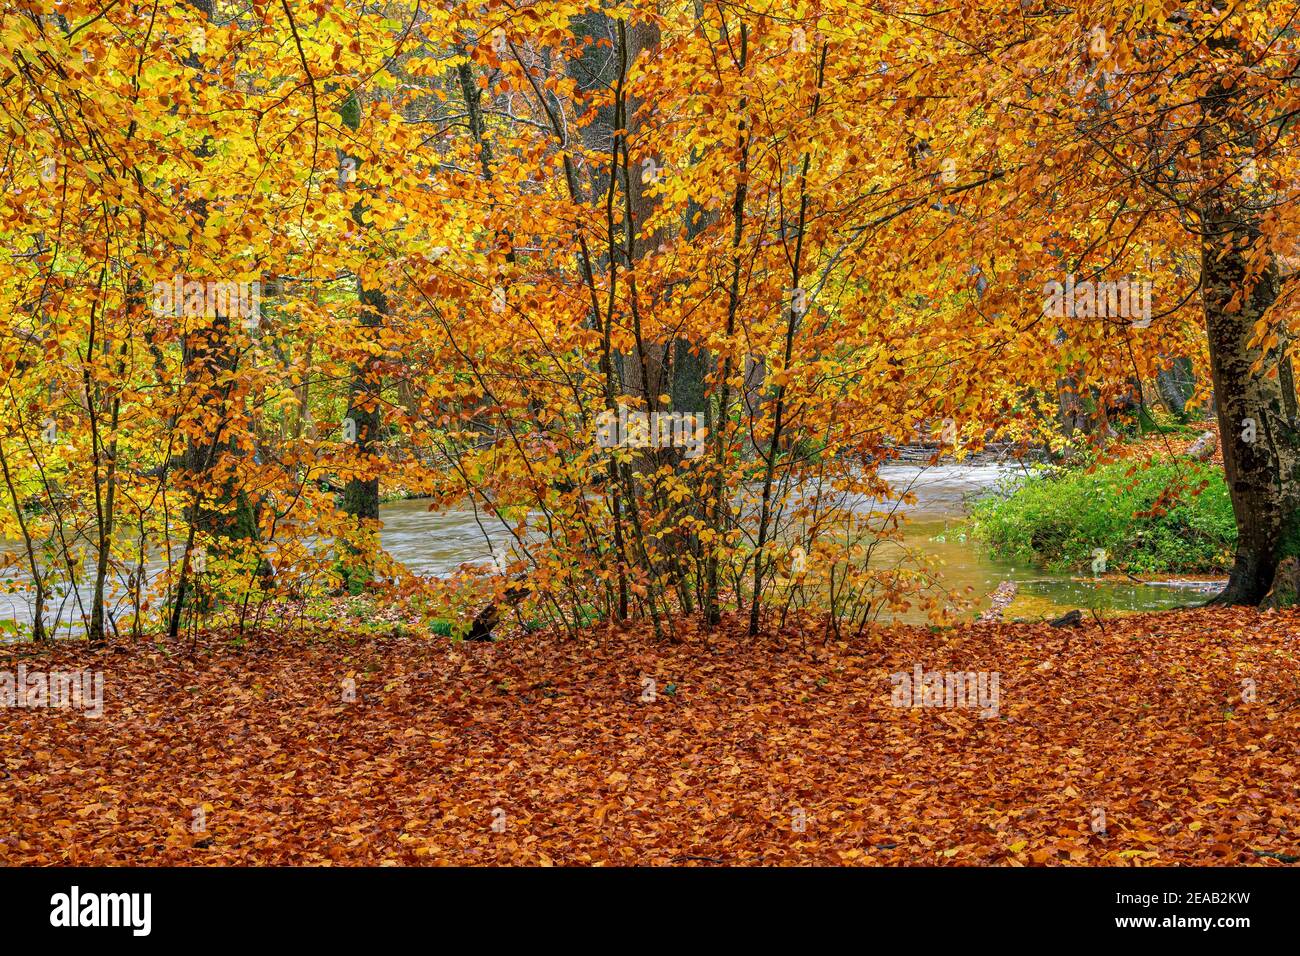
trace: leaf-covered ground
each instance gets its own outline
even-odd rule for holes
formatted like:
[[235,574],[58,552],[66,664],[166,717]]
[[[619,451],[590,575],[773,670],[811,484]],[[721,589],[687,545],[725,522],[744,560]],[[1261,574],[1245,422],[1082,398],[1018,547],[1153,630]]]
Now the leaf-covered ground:
[[[329,863],[726,864],[1280,864],[1300,854],[1297,748],[1300,743],[1299,615],[1218,610],[1139,616],[1057,631],[1045,625],[985,625],[946,631],[898,627],[827,647],[792,630],[782,643],[724,632],[668,646],[640,633],[597,632],[582,641],[532,634],[489,645],[451,645],[445,638],[262,634],[240,651],[213,637],[192,662],[149,645],[99,652],[63,647],[52,657],[0,657],[0,669],[86,666],[106,673],[106,713],[99,721],[64,710],[0,710],[0,863],[133,864]],[[1000,714],[984,720],[974,710],[892,707],[889,673],[928,669],[999,672]],[[347,677],[356,680],[356,703],[342,700]]]

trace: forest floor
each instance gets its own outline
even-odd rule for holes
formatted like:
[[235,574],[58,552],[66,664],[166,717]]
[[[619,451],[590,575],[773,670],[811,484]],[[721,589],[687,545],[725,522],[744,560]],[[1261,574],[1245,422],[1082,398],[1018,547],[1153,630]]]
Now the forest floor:
[[[1297,613],[1215,609],[1144,615],[1056,630],[1042,623],[880,628],[848,642],[821,644],[820,631],[751,640],[730,626],[674,644],[657,643],[641,630],[590,632],[580,639],[537,633],[488,644],[453,644],[444,638],[312,632],[252,635],[242,648],[211,634],[193,659],[149,643],[97,651],[65,644],[29,657],[30,645],[0,655],[0,670],[101,669],[106,683],[103,717],[51,708],[0,710],[0,864],[946,864],[1257,864],[1277,866],[1300,859],[1300,673]],[[891,673],[927,670],[997,672],[997,715],[970,708],[893,706]]]
[[1215,420],[1207,419],[1192,423],[1185,431],[1170,433],[1150,433],[1137,437],[1129,437],[1106,448],[1107,456],[1122,459],[1168,461],[1187,454],[1205,432],[1214,434],[1215,445],[1213,453],[1205,460],[1218,465],[1223,465],[1222,445],[1219,441],[1219,427]]

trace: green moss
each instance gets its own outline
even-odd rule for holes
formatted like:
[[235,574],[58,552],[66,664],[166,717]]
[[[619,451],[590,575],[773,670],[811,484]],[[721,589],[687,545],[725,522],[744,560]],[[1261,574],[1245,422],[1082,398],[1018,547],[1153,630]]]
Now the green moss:
[[1294,510],[1289,516],[1283,531],[1279,547],[1279,554],[1282,559],[1289,557],[1300,557],[1300,510]]

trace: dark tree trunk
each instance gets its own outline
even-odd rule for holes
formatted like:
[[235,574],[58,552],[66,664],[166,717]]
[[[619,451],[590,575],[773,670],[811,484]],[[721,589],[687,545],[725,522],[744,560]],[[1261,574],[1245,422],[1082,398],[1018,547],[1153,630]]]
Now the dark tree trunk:
[[[379,436],[381,421],[379,402],[382,381],[372,359],[368,358],[352,368],[347,416],[354,424],[356,455],[363,468],[371,470],[369,460]],[[379,478],[373,477],[351,477],[347,483],[343,497],[343,510],[361,523],[379,521]],[[360,312],[360,324],[363,329],[380,328],[388,311],[388,302],[381,291],[366,288],[363,279],[358,275],[357,283]],[[353,131],[360,127],[360,103],[355,94],[341,106],[342,120]],[[364,201],[359,197],[353,205],[352,216],[358,231],[364,229]],[[352,555],[354,561],[359,558],[363,564],[368,563],[374,550],[368,546],[363,548],[364,553]],[[353,170],[359,168],[361,162],[353,157]]]
[[[1271,261],[1263,271],[1253,275],[1247,261],[1250,246],[1259,238],[1261,215],[1247,187],[1224,182],[1208,191],[1201,205],[1203,302],[1225,469],[1238,529],[1237,549],[1227,588],[1212,603],[1258,605],[1270,594],[1280,561],[1300,554],[1300,445],[1296,430],[1296,403],[1290,370],[1278,346],[1265,352],[1253,339],[1253,326],[1278,297],[1279,279],[1276,263]],[[1249,143],[1240,109],[1238,87],[1228,81],[1203,97],[1205,121],[1198,135],[1204,158],[1218,158],[1226,169],[1231,155]]]
[[[1205,254],[1205,313],[1225,470],[1238,530],[1237,550],[1227,589],[1216,599],[1216,603],[1257,605],[1269,594],[1278,564],[1285,557],[1300,554],[1296,523],[1300,477],[1300,454],[1294,426],[1294,397],[1283,394],[1283,376],[1267,377],[1268,366],[1277,364],[1277,354],[1267,355],[1263,370],[1252,370],[1261,353],[1249,344],[1254,323],[1276,294],[1276,277],[1263,276],[1241,309],[1229,304],[1245,282],[1245,258],[1236,252],[1220,257],[1217,242],[1209,241]],[[1216,216],[1206,224],[1235,229],[1240,225]]]

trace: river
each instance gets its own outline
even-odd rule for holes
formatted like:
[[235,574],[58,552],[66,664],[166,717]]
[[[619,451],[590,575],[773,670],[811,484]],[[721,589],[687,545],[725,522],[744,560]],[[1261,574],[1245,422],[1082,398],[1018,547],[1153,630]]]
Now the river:
[[[915,505],[900,505],[898,510],[907,516],[901,546],[882,548],[875,561],[888,568],[906,560],[905,550],[938,562],[948,591],[974,601],[977,610],[988,606],[988,595],[1007,580],[1018,584],[1017,600],[1006,610],[1006,618],[1053,616],[1075,608],[1120,611],[1161,610],[1203,602],[1212,591],[1202,593],[1182,588],[1047,571],[1027,563],[994,558],[968,537],[964,525],[969,500],[1015,474],[1019,469],[997,465],[885,465],[879,472],[896,489],[909,489],[917,495]],[[431,515],[426,502],[412,500],[382,505],[383,546],[410,569],[428,575],[444,575],[464,563],[485,563],[491,560],[490,551],[470,509]],[[921,611],[896,616],[905,622],[922,623],[927,619]],[[866,499],[857,505],[863,509],[879,506]],[[486,525],[496,541],[507,540]]]
[[[1038,619],[1076,608],[1123,611],[1167,609],[1205,601],[1207,594],[1180,588],[1045,571],[1030,564],[993,558],[967,536],[964,526],[968,501],[1017,470],[1000,465],[943,465],[927,467],[901,464],[882,467],[881,473],[896,489],[907,488],[916,494],[916,503],[897,508],[908,517],[901,544],[884,547],[872,558],[876,566],[891,567],[908,558],[908,552],[929,558],[939,566],[947,592],[974,601],[978,610],[988,605],[988,595],[1004,581],[1016,581],[1019,592],[1004,616]],[[402,500],[381,505],[382,547],[413,572],[434,576],[445,575],[465,563],[485,563],[491,560],[490,549],[470,508],[433,513],[425,500]],[[0,640],[18,624],[29,624],[32,610],[23,594],[0,594],[0,623],[8,622]],[[926,619],[919,610],[896,616],[901,620],[919,623]],[[500,528],[487,527],[497,542],[506,540]],[[854,507],[878,507],[877,503],[864,499]],[[4,543],[3,550],[16,550],[16,543]]]

